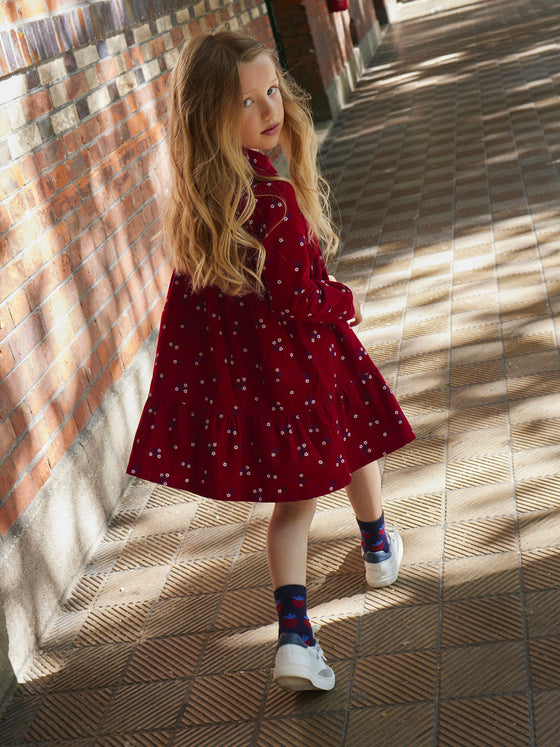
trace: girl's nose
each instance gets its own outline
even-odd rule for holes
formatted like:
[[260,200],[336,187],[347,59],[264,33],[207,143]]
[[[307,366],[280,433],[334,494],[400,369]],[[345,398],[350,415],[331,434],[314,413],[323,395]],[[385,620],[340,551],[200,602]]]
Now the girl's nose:
[[261,111],[263,116],[267,117],[274,113],[275,109],[274,110],[274,105],[272,101],[268,96],[264,101],[263,104]]

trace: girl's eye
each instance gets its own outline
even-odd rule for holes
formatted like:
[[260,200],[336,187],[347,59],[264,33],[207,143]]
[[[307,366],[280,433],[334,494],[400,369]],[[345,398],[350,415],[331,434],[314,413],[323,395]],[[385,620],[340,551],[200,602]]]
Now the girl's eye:
[[277,86],[273,86],[269,88],[267,92],[267,95],[274,95],[277,91],[278,93],[278,88]]
[[251,105],[252,101],[250,98],[246,98],[248,99],[243,100],[242,106],[245,108]]

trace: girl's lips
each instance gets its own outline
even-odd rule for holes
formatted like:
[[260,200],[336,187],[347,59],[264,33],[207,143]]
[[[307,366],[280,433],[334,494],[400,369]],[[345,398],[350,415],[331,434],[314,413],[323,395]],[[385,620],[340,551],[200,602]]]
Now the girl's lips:
[[273,136],[275,135],[279,132],[280,126],[279,124],[276,124],[271,127],[263,131],[262,134],[266,136]]

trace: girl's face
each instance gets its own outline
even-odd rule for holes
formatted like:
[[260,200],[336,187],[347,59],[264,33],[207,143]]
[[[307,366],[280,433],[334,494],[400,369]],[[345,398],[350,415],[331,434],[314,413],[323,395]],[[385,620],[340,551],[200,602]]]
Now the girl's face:
[[273,62],[267,54],[261,54],[252,61],[239,64],[239,76],[242,94],[241,132],[242,146],[246,148],[266,152],[278,145],[284,118],[284,111],[282,98],[278,86],[278,76]]

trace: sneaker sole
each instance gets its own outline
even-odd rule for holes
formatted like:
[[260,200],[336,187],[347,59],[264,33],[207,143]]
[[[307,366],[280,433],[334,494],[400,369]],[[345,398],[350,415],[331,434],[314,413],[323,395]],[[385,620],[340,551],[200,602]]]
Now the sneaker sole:
[[403,543],[400,535],[396,531],[393,535],[396,541],[395,556],[378,564],[365,563],[366,573],[366,580],[369,586],[375,588],[383,588],[392,584],[397,580],[403,553]]
[[322,676],[318,673],[313,671],[312,667],[302,664],[298,656],[301,651],[300,647],[294,646],[288,644],[282,647],[280,656],[281,660],[276,662],[273,678],[278,686],[287,691],[303,691],[314,690],[329,691],[335,686],[335,677],[331,669],[331,676]]

